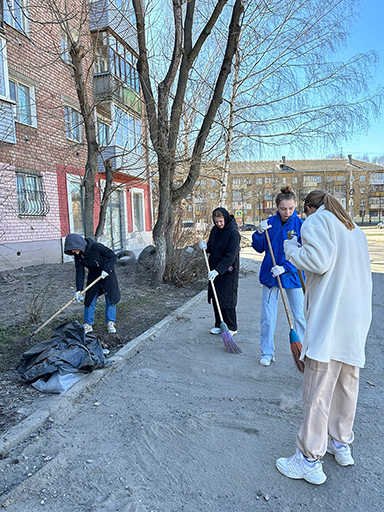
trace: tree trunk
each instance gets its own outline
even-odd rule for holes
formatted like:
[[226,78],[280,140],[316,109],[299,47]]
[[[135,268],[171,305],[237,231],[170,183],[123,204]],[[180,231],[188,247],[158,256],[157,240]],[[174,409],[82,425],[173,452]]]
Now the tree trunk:
[[99,222],[95,232],[95,236],[96,240],[103,234],[105,224],[108,202],[110,196],[112,191],[113,178],[112,165],[112,161],[109,159],[107,159],[104,164],[106,176],[105,189],[104,187],[103,195],[100,207]]
[[87,156],[87,160],[83,182],[85,192],[84,197],[84,225],[85,237],[90,238],[94,238],[94,216],[95,188],[95,181],[97,173],[98,145],[94,120],[93,117],[93,108],[89,103],[86,85],[83,72],[83,64],[84,50],[82,46],[77,43],[72,43],[70,50],[74,71],[74,78],[82,116],[83,117],[88,151]]
[[228,176],[233,142],[234,122],[236,97],[237,99],[239,83],[238,80],[241,62],[239,52],[239,48],[236,49],[235,59],[233,75],[231,97],[229,108],[227,132],[225,151],[224,166],[221,179],[220,196],[220,207],[226,207]]

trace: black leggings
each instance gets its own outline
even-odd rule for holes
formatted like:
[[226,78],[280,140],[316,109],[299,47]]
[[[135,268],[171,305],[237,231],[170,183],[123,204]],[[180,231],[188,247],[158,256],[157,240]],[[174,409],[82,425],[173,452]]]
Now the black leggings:
[[[233,308],[223,309],[221,309],[222,314],[224,322],[225,322],[229,330],[234,331],[238,330],[237,329],[237,324],[236,309],[234,306]],[[215,327],[220,327],[220,323],[221,323],[220,319],[214,298],[212,299],[215,317]]]

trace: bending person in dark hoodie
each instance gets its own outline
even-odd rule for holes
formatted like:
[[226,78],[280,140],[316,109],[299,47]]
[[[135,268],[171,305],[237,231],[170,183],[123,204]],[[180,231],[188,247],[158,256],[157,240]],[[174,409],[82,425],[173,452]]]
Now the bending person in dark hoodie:
[[102,244],[98,243],[91,239],[85,239],[81,236],[77,234],[70,234],[66,237],[64,249],[65,254],[74,256],[76,272],[76,287],[77,291],[75,297],[78,302],[82,299],[80,292],[84,289],[85,267],[88,271],[87,286],[100,276],[102,276],[102,280],[97,283],[86,292],[84,306],[84,328],[86,333],[92,332],[97,299],[99,295],[105,294],[106,305],[105,312],[105,318],[108,333],[116,333],[116,328],[115,324],[116,318],[116,305],[120,300],[120,293],[116,273],[114,268],[117,257],[113,251]]
[[[240,234],[234,216],[229,214],[227,210],[223,208],[216,208],[212,214],[214,225],[210,233],[208,243],[202,241],[199,245],[201,249],[205,249],[209,254],[209,263],[211,271],[208,274],[208,280],[211,281],[215,280],[215,285],[221,310],[222,310],[223,319],[232,335],[237,334],[237,325],[236,310],[238,290],[240,239]],[[213,304],[215,319],[215,327],[210,330],[211,334],[221,334],[220,319],[214,298],[211,284],[209,282],[208,291],[208,302]]]

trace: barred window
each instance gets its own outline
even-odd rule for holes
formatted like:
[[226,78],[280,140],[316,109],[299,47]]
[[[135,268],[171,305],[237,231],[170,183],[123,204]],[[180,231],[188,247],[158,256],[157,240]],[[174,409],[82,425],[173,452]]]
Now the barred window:
[[25,173],[16,173],[16,182],[18,205],[18,211],[20,216],[46,216],[50,208],[43,189],[42,180],[42,176]]

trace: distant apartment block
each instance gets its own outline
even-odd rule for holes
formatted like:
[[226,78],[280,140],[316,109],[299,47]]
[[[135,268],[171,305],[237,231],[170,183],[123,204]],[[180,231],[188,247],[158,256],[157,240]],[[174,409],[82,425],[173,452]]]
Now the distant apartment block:
[[[384,203],[384,167],[355,159],[351,155],[347,158],[340,158],[309,160],[288,160],[284,157],[279,161],[250,161],[230,162],[226,202],[226,208],[235,215],[239,224],[255,224],[276,212],[275,199],[276,195],[284,185],[290,185],[297,195],[297,212],[304,217],[303,200],[310,191],[317,188],[326,190],[336,196],[357,222],[381,221],[383,217]],[[199,178],[192,193],[182,202],[182,218],[184,222],[211,222],[211,213],[219,204],[222,175],[222,164],[218,163],[203,166]]]

